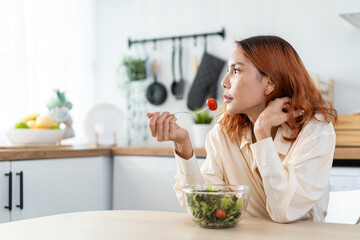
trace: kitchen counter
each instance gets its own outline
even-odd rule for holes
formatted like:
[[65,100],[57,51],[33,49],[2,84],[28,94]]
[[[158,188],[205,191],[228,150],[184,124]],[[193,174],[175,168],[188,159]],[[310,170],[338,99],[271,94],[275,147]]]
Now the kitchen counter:
[[[39,146],[29,147],[25,146],[23,147],[0,147],[0,161],[38,159],[81,157],[98,156],[114,156],[123,155],[146,156],[174,156],[173,149],[170,147],[104,147],[83,147],[61,146]],[[347,165],[352,165],[356,162],[359,167],[360,163],[360,115],[339,115],[338,121],[334,126],[336,133],[336,147],[334,155],[335,162],[347,162]],[[201,157],[206,157],[206,153],[204,148],[198,148],[194,149],[196,156]]]
[[63,146],[65,147],[57,146],[52,147],[50,146],[46,146],[42,147],[40,146],[28,147],[28,146],[23,148],[19,147],[0,147],[0,161],[17,160],[45,159],[60,158],[80,157],[97,156],[111,156],[111,148],[105,147],[91,148],[93,147],[81,147]]
[[[132,156],[174,156],[173,149],[170,147],[164,147],[160,148],[156,147],[77,147],[66,146],[62,147],[35,147],[31,148],[27,147],[26,148],[12,147],[0,147],[0,161],[6,161],[40,159],[66,158],[75,157],[102,156],[134,155]],[[339,161],[342,160],[359,163],[360,161],[360,146],[337,146],[335,150],[334,159]],[[195,148],[194,150],[197,157],[206,157],[206,152],[204,148]]]
[[[100,156],[128,155],[141,156],[174,156],[173,149],[170,147],[164,147],[160,148],[154,147],[84,147],[58,146],[51,147],[49,146],[43,147],[37,146],[39,147],[0,147],[0,161],[6,161],[38,159],[63,158],[77,157]],[[195,148],[194,151],[198,157],[205,157],[206,155],[205,149],[201,148]]]
[[50,239],[55,240],[59,239],[78,240],[87,239],[85,240],[98,239],[106,240],[115,239],[130,239],[134,240],[141,239],[182,239],[234,239],[275,240],[290,239],[295,240],[299,239],[303,240],[322,239],[332,240],[345,239],[360,239],[360,225],[324,223],[317,223],[304,221],[287,224],[283,224],[275,223],[269,220],[257,218],[245,218],[233,228],[227,229],[204,229],[195,224],[186,213],[151,211],[129,211],[119,210],[117,211],[105,211],[83,212],[50,216],[0,224],[0,230],[1,238],[9,240],[18,239],[26,240],[29,239]]

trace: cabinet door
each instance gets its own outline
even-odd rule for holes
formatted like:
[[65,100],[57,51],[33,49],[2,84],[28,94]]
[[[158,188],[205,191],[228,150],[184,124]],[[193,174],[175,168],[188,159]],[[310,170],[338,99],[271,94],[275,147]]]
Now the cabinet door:
[[[114,156],[113,209],[142,210],[152,210],[169,211],[186,212],[180,205],[173,188],[175,182],[176,165],[174,157],[164,157],[120,156]],[[204,160],[199,160],[200,166]]]
[[[74,158],[43,160],[12,161],[11,165],[13,176],[13,203],[12,220],[16,220],[70,212],[97,210],[107,210],[111,209],[111,167],[112,163],[110,157],[85,157],[81,158]],[[20,175],[21,171],[23,174],[23,208],[20,210]]]
[[10,170],[10,162],[6,161],[0,161],[0,223],[7,222],[8,222],[12,219],[10,219],[11,213],[10,215],[10,210],[5,208],[5,206],[9,207],[9,185],[10,177],[5,175],[5,174],[9,174]]

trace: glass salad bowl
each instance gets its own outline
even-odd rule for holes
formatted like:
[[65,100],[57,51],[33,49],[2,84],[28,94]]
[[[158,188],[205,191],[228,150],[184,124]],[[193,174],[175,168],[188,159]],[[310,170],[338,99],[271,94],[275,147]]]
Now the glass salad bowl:
[[215,185],[188,185],[182,189],[187,210],[194,222],[205,228],[213,228],[217,229],[222,228],[230,228],[235,226],[242,218],[245,213],[250,195],[250,187],[241,185]]

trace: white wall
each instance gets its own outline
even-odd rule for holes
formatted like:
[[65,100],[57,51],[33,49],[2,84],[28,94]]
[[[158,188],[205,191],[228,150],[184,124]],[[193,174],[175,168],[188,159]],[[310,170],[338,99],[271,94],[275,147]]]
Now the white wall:
[[[208,41],[208,52],[227,60],[234,48],[234,40],[261,34],[273,34],[282,37],[291,43],[298,52],[310,74],[318,73],[322,79],[335,79],[335,106],[339,113],[347,113],[360,108],[360,96],[358,92],[360,88],[360,29],[354,27],[337,15],[337,2],[333,0],[269,0],[230,0],[226,1],[216,0],[154,0],[150,1],[142,0],[97,0],[97,20],[96,31],[97,35],[96,91],[95,102],[111,102],[126,111],[124,94],[117,85],[119,78],[116,73],[117,68],[124,54],[131,54],[136,55],[135,46],[130,51],[127,46],[127,38],[136,39],[149,38],[176,35],[218,31],[225,27],[227,39],[223,40],[219,37],[211,37]],[[192,40],[184,40],[184,77],[187,82],[185,100],[177,101],[170,93],[167,100],[162,106],[148,106],[148,111],[161,110],[171,111],[186,110],[186,97],[194,77],[193,57],[196,53],[200,61],[203,49],[202,40],[198,39],[198,47],[194,47]],[[153,45],[149,44],[146,49],[151,59],[157,57],[159,65],[159,79],[169,90],[172,82],[170,58],[171,54],[171,42],[163,42],[157,45],[157,50],[153,51]],[[179,116],[179,124],[190,129],[192,121],[190,116]],[[155,145],[155,141],[151,139],[146,144]],[[150,76],[147,83],[152,81]]]

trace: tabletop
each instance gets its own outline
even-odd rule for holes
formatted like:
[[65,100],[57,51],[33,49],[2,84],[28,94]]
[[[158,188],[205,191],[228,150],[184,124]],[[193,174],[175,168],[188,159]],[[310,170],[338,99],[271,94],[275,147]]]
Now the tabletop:
[[8,240],[19,239],[23,240],[34,239],[38,240],[45,239],[50,240],[65,239],[70,240],[74,239],[79,240],[85,239],[89,240],[96,239],[106,240],[115,239],[164,239],[168,240],[185,239],[217,239],[252,239],[270,240],[323,239],[329,240],[334,239],[360,239],[360,225],[325,223],[318,223],[306,221],[302,221],[285,224],[275,223],[267,219],[253,218],[243,218],[240,223],[233,228],[225,229],[208,229],[202,228],[195,224],[186,213],[171,212],[149,211],[112,210],[110,211],[104,211],[82,212],[57,215],[18,221],[0,224],[0,238]]

